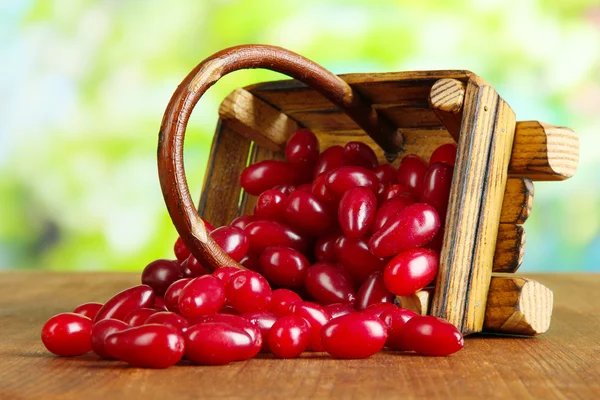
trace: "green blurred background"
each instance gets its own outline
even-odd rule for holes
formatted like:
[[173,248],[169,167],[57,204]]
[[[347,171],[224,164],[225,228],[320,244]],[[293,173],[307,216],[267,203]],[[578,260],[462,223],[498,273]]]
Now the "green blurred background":
[[[317,0],[291,1],[182,0],[169,2],[156,0],[36,0],[0,1],[0,222],[0,269],[107,270],[141,270],[152,258],[171,257],[175,234],[161,196],[156,169],[157,134],[164,109],[176,85],[202,59],[223,48],[243,43],[265,43],[283,46],[315,60],[336,73],[396,71],[426,69],[470,69],[488,80],[512,106],[520,120],[536,119],[573,128],[581,137],[580,169],[575,177],[562,183],[537,183],[533,212],[526,225],[528,242],[522,271],[600,271],[600,5],[597,0],[444,0],[422,1]],[[186,143],[186,165],[192,193],[199,193],[220,100],[234,88],[280,76],[262,71],[244,71],[226,77],[201,100],[192,117]]]

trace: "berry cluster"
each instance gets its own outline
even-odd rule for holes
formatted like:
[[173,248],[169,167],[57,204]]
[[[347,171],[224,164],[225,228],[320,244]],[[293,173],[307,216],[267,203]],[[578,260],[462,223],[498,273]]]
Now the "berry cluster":
[[463,337],[454,326],[438,318],[420,315],[394,305],[394,296],[409,296],[431,284],[437,272],[456,149],[454,144],[440,146],[432,155],[429,164],[416,155],[405,155],[397,170],[390,164],[380,165],[372,149],[359,141],[331,147],[320,153],[317,138],[309,130],[299,130],[289,140],[286,147],[286,161],[262,161],[246,168],[241,177],[241,185],[247,193],[258,196],[253,215],[239,217],[229,225],[215,229],[205,221],[211,236],[232,258],[246,268],[222,267],[212,273],[194,258],[180,238],[174,245],[176,260],[156,260],[147,265],[142,274],[142,284],[119,293],[104,304],[86,303],[71,312],[53,316],[42,328],[42,339],[48,351],[61,356],[80,355],[92,350],[101,357],[118,359],[140,367],[166,368],[185,357],[195,364],[216,365],[252,358],[260,352],[270,352],[280,358],[293,358],[308,350],[325,351],[336,358],[362,358],[371,356],[383,348],[429,355],[449,355],[463,348]]

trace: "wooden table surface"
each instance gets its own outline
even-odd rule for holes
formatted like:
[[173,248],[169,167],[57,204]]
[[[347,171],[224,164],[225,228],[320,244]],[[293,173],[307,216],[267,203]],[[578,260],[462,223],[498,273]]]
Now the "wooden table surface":
[[131,368],[118,361],[100,361],[92,354],[71,358],[57,358],[45,350],[40,339],[40,330],[45,320],[56,313],[70,311],[80,303],[91,301],[105,302],[112,294],[138,282],[138,274],[126,274],[22,272],[0,272],[0,399],[54,399],[75,398],[88,399],[241,398],[264,399],[278,398],[293,399],[323,398],[356,399],[415,398],[467,398],[542,399],[567,398],[600,399],[600,275],[530,275],[555,291],[554,315],[549,332],[537,338],[468,337],[464,350],[450,357],[438,358],[383,352],[369,359],[342,361],[318,353],[294,360],[280,360],[267,356],[226,366],[210,367],[182,365],[163,370]]

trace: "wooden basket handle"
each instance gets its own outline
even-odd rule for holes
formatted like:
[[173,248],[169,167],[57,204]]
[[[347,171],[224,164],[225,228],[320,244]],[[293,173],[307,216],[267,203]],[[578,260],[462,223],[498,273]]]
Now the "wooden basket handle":
[[173,223],[182,239],[197,260],[207,268],[214,269],[223,266],[243,267],[226,254],[209,235],[204,223],[199,215],[190,195],[185,173],[183,152],[185,132],[192,110],[204,93],[222,77],[231,72],[242,69],[264,68],[285,74],[302,82],[316,90],[342,110],[372,137],[392,160],[402,148],[403,140],[402,136],[392,124],[378,113],[342,79],[315,63],[297,54],[279,47],[263,45],[243,45],[226,49],[211,56],[196,66],[181,83],[173,94],[164,114],[159,135],[158,156],[159,177],[164,198]]

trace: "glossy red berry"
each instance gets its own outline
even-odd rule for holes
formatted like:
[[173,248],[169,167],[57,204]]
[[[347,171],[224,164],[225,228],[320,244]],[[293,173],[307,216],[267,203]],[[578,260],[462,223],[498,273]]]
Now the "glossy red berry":
[[388,187],[385,190],[381,198],[385,201],[404,193],[410,193],[406,187],[402,185],[398,184],[393,184]]
[[365,187],[374,192],[377,192],[379,181],[373,172],[361,167],[347,166],[343,166],[329,172],[327,176],[326,187],[329,193],[336,198],[341,198],[344,193],[348,190],[357,187]]
[[168,311],[179,313],[179,309],[178,306],[179,302],[179,298],[183,289],[192,279],[190,278],[185,278],[177,281],[172,284],[167,290],[164,297],[165,305]]
[[373,304],[382,303],[392,303],[395,297],[385,286],[382,272],[375,272],[366,279],[360,287],[357,294],[357,298],[355,306],[358,310],[363,310]]
[[277,246],[291,247],[304,253],[309,248],[309,243],[307,239],[288,226],[275,221],[260,220],[252,223],[247,226],[245,231],[249,239],[251,252],[255,254],[260,254],[266,247]]
[[309,267],[309,263],[305,256],[298,251],[288,247],[268,247],[262,253],[260,257],[261,270],[263,275],[270,282],[281,287],[292,288],[301,286],[304,282],[307,271]]
[[263,343],[263,338],[260,329],[248,319],[244,318],[239,315],[225,314],[212,314],[210,315],[206,315],[190,320],[190,325],[204,324],[209,323],[225,323],[242,330],[251,338],[251,344],[245,348],[245,350],[241,355],[241,359],[248,359],[254,357],[261,350]]
[[154,291],[155,295],[162,297],[170,285],[177,280],[183,278],[183,274],[179,262],[175,260],[158,259],[149,263],[144,269],[141,276],[142,284],[150,286]]
[[277,289],[272,291],[271,301],[268,307],[269,311],[274,313],[278,317],[280,317],[288,314],[289,308],[294,303],[302,301],[302,299],[297,293],[292,291],[288,289]]
[[327,188],[326,183],[328,174],[324,173],[315,177],[312,186],[312,193],[329,211],[333,210],[337,210],[337,204],[339,203],[339,199],[331,194]]
[[388,302],[383,302],[385,303],[376,303],[371,305],[366,308],[363,312],[370,313],[380,318],[383,313],[390,310],[394,310],[398,308],[397,306],[392,303]]
[[224,226],[216,229],[210,234],[217,244],[232,258],[236,261],[240,261],[247,253],[249,249],[249,241],[247,236],[243,230],[239,228],[231,226]]
[[382,271],[386,264],[386,259],[377,257],[372,254],[365,239],[351,239],[341,236],[336,242],[335,253],[339,262],[341,262],[346,270],[355,282],[361,283],[373,273],[377,271]]
[[442,222],[445,220],[449,199],[453,175],[453,167],[443,163],[438,162],[429,166],[424,177],[423,186],[420,201],[432,205],[437,211]]
[[192,318],[204,315],[212,314],[217,312],[225,305],[225,287],[221,280],[211,275],[205,275],[192,280],[184,287],[179,296],[178,305],[178,309],[181,314],[187,318]]
[[386,324],[388,332],[388,337],[385,346],[392,350],[405,351],[410,350],[410,343],[405,339],[404,331],[406,324],[410,319],[419,315],[411,310],[396,307],[396,308],[384,311],[379,318]]
[[369,248],[374,255],[380,257],[386,257],[395,255],[406,250],[424,246],[432,239],[437,232],[440,226],[440,220],[437,211],[430,205],[423,203],[416,203],[406,207],[394,216],[389,219],[384,226],[373,235],[369,241]]
[[[289,196],[292,192],[296,190],[296,186],[292,185],[278,185],[273,188],[273,190],[277,190],[282,193],[285,197]],[[239,217],[238,219],[241,218],[243,217]]]
[[107,337],[105,341],[105,350],[113,357],[126,362],[136,367],[157,368],[166,368],[175,364],[180,361],[184,353],[184,340],[180,333],[170,327],[162,325],[152,324],[125,329],[112,334]]
[[390,261],[385,268],[384,273],[384,279],[385,285],[390,292],[400,296],[409,296],[422,289],[432,282],[437,273],[439,262],[439,254],[431,249],[418,248],[405,251],[399,254]]
[[233,226],[239,228],[243,230],[247,227],[247,225],[257,220],[254,216],[248,215],[244,216],[242,216],[238,217],[232,221],[231,226]]
[[341,235],[340,232],[333,232],[319,237],[314,247],[314,255],[317,261],[324,262],[329,262],[334,263],[338,261],[335,251],[335,244],[337,240]]
[[391,164],[383,164],[376,167],[372,170],[379,180],[379,182],[383,184],[386,189],[393,184],[397,184],[397,169]]
[[273,354],[280,358],[296,358],[307,349],[310,339],[310,327],[307,321],[303,317],[291,315],[282,317],[275,322],[270,330],[267,338],[269,347]]
[[275,160],[265,160],[249,166],[242,172],[240,180],[242,188],[248,193],[253,195],[257,195],[276,186],[280,185],[289,184],[293,185],[301,183],[302,177],[300,172],[297,168],[286,162]]
[[321,340],[321,330],[324,325],[331,320],[331,315],[322,307],[314,303],[303,301],[292,304],[289,309],[288,315],[295,315],[304,318],[308,323],[310,327],[310,333],[309,348],[314,351],[323,351],[324,349]]
[[324,305],[336,303],[342,303],[352,305],[356,299],[356,295],[354,291],[350,280],[341,268],[328,263],[317,263],[308,269],[308,271],[305,282],[305,287],[308,292],[320,305]]
[[325,231],[332,225],[333,221],[327,209],[315,196],[310,193],[297,190],[290,195],[287,199],[284,211],[284,219],[287,224],[300,232],[315,235],[321,234]]
[[166,304],[165,306],[164,296],[155,296],[155,300],[154,303],[153,308],[158,311],[167,311]]
[[178,237],[174,245],[174,254],[179,262],[182,262],[189,257],[191,253],[183,241],[180,237]]
[[226,294],[231,306],[241,313],[259,311],[264,311],[268,308],[272,292],[270,285],[264,277],[254,271],[242,270],[232,276],[226,286]]
[[417,155],[408,155],[403,158],[398,169],[398,183],[407,188],[409,192],[418,197],[421,193],[422,183],[426,170],[428,166],[426,162]]
[[454,143],[450,143],[441,146],[436,149],[432,154],[430,158],[430,165],[431,165],[437,162],[441,162],[454,167],[455,163],[457,150],[457,145]]
[[236,273],[240,271],[240,269],[235,267],[231,267],[225,266],[219,268],[212,273],[212,275],[221,280],[221,281],[225,286],[227,284],[231,276]]
[[340,201],[338,209],[338,222],[345,236],[349,238],[356,239],[365,236],[370,229],[373,223],[377,209],[377,199],[371,190],[363,187],[358,187],[350,189],[344,193]]
[[91,350],[90,338],[91,338],[92,323],[91,319],[80,314],[72,313],[62,313],[54,316],[47,321],[44,325],[41,332],[41,338],[44,345],[51,353],[60,356],[75,356],[85,354]]
[[283,195],[281,191],[274,189],[270,189],[260,194],[257,199],[254,211],[255,220],[264,220],[283,221],[283,216],[286,205],[287,195]]
[[150,308],[153,306],[155,298],[152,287],[145,285],[140,285],[125,290],[117,294],[107,301],[99,311],[94,319],[94,322],[109,318],[123,320],[133,311],[140,308]]
[[381,350],[384,346],[387,338],[387,330],[385,324],[378,318],[371,314],[360,312],[341,316],[332,320],[323,327],[321,333],[321,338],[324,350],[334,357],[346,359],[354,359],[370,357]]
[[183,317],[176,313],[166,311],[162,312],[158,312],[151,315],[146,320],[145,324],[155,324],[164,325],[172,328],[176,330],[177,332],[182,333],[186,331],[189,325],[188,321]]
[[350,166],[357,166],[369,169],[373,169],[378,166],[379,163],[376,155],[372,148],[361,142],[352,141],[345,144],[342,160],[343,160],[343,165]]
[[464,344],[464,340],[462,335],[455,326],[441,319],[431,316],[415,316],[408,321],[404,328],[404,338],[411,350],[419,354],[433,356],[444,356],[452,354],[463,348]]
[[91,303],[86,303],[82,304],[73,310],[73,313],[79,314],[87,317],[93,320],[98,312],[101,308],[104,305],[100,303],[90,302]]
[[240,316],[249,321],[257,327],[260,331],[262,338],[262,345],[261,352],[269,352],[270,348],[268,342],[268,335],[273,325],[277,321],[278,317],[272,312],[268,311],[261,312],[257,312],[245,313]]
[[239,263],[245,268],[259,273],[262,273],[262,266],[260,265],[260,261],[258,256],[254,254],[256,253],[251,252],[251,253],[246,255]]
[[253,342],[251,338],[243,329],[236,327],[224,322],[211,322],[191,326],[184,334],[185,342],[185,354],[188,359],[197,364],[204,365],[223,365],[231,362],[245,359],[249,353],[249,348],[253,347]]
[[113,319],[105,319],[94,324],[92,328],[90,342],[92,350],[99,356],[105,358],[113,358],[105,349],[105,342],[107,337],[114,333],[130,328],[128,324],[122,321]]
[[373,224],[373,231],[375,232],[382,228],[386,224],[389,219],[397,214],[409,205],[415,203],[415,199],[414,196],[408,193],[403,193],[383,202],[377,211],[375,217]]
[[321,153],[319,157],[315,166],[314,173],[314,178],[321,174],[326,173],[343,165],[343,159],[344,147],[336,145],[328,148]]
[[182,274],[183,278],[193,278],[209,274],[211,272],[207,268],[202,265],[193,255],[190,255],[181,265]]
[[285,155],[286,159],[290,164],[305,168],[313,168],[319,157],[319,143],[317,138],[311,130],[303,129],[299,129],[288,139],[285,150]]
[[330,313],[332,319],[336,318],[340,316],[350,314],[356,312],[356,310],[351,306],[347,304],[337,303],[333,303],[335,304],[331,304],[324,306],[325,310]]
[[155,308],[141,308],[133,311],[122,321],[131,327],[139,326],[145,324],[147,319],[152,315],[158,312]]

